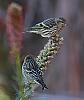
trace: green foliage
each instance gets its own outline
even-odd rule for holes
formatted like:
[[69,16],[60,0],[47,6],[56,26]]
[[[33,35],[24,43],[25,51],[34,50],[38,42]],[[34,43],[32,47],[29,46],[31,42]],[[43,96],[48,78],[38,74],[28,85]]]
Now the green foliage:
[[10,97],[11,96],[9,96],[3,91],[4,90],[0,88],[0,100],[11,100]]
[[21,100],[25,100],[24,94],[24,90],[22,78],[22,73],[20,61],[20,55],[18,51],[16,49],[15,53],[16,59],[16,63],[17,75],[18,79],[19,91],[20,97],[23,99]]
[[7,9],[8,4],[9,0],[0,0],[0,7],[4,9]]

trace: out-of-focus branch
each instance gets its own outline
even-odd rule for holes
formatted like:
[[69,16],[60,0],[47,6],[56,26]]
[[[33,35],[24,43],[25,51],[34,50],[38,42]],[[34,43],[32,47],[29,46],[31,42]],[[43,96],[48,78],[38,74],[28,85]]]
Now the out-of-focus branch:
[[[23,10],[22,6],[16,3],[11,3],[8,8],[7,13],[7,20],[6,18],[7,24],[6,23],[7,27],[7,36],[10,49],[9,50],[9,55],[10,53],[9,57],[10,56],[9,60],[13,63],[11,64],[15,64],[16,66],[17,76],[16,80],[18,77],[18,81],[19,91],[17,87],[16,85],[15,87],[17,91],[15,92],[19,92],[15,94],[21,95],[19,96],[23,99],[21,100],[24,100],[23,86],[22,83],[22,75],[20,61],[20,53],[22,46],[23,34],[22,36],[23,26]],[[14,75],[13,77],[15,77]]]
[[[22,9],[23,8],[19,5],[15,3],[13,3],[9,5],[7,13],[7,31],[8,41],[10,49],[10,56],[11,56],[15,55],[13,53],[13,49],[17,48],[19,51],[21,50],[22,46],[22,41],[23,37],[22,33],[23,29],[23,17],[22,13],[23,15]],[[12,59],[11,57],[10,60]]]

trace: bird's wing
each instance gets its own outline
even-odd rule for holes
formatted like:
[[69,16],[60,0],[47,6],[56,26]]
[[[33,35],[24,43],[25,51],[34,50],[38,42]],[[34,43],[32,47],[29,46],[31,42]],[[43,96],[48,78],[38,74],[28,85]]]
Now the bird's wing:
[[39,34],[40,33],[44,30],[50,28],[44,24],[43,23],[42,21],[41,23],[37,24],[34,26],[29,28],[26,32],[35,33]]

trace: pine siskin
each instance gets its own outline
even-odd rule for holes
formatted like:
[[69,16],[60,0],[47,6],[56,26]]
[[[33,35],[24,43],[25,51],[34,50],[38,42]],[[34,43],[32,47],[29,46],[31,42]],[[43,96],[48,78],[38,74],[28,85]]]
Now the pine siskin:
[[44,88],[47,88],[46,84],[44,82],[42,72],[39,66],[36,62],[31,56],[27,55],[24,60],[22,67],[22,72],[23,76],[26,80],[27,82],[27,75],[28,75],[37,83],[41,85],[42,85],[42,90],[44,90]]
[[63,18],[61,17],[57,19],[56,18],[52,18],[45,20],[42,22],[37,24],[33,27],[32,27],[27,31],[25,32],[29,32],[39,34],[43,37],[48,37],[48,38],[54,35],[59,33],[66,25],[66,20]]

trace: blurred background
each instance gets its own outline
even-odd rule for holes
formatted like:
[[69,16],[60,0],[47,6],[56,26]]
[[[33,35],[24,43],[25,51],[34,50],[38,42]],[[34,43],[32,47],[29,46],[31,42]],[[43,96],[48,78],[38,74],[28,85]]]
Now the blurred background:
[[[18,88],[16,79],[13,77],[16,75],[14,58],[13,55],[13,49],[14,47],[18,49],[21,54],[21,61],[23,61],[24,57],[28,54],[33,55],[33,57],[36,57],[47,42],[48,40],[47,38],[43,38],[39,35],[27,33],[23,34],[22,31],[44,20],[52,17],[56,17],[57,18],[62,16],[63,17],[67,20],[67,25],[63,32],[61,34],[64,38],[64,43],[59,52],[58,55],[54,56],[54,59],[52,59],[51,64],[48,65],[48,68],[45,74],[45,81],[49,89],[42,92],[40,87],[39,86],[36,90],[37,92],[42,93],[54,95],[76,96],[81,98],[84,97],[84,50],[84,0],[0,0],[0,93],[2,93],[1,90],[2,90],[8,95],[14,95],[17,90],[16,88],[17,86]],[[62,99],[58,99],[61,100],[69,100],[67,99],[63,99],[63,96]],[[40,98],[37,100],[41,100],[42,99]],[[45,99],[47,98],[43,99],[42,100],[47,100]],[[54,100],[56,99],[52,99],[50,100]],[[73,99],[68,99],[71,100]],[[84,100],[84,99],[80,99],[83,100]]]

